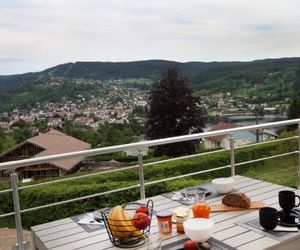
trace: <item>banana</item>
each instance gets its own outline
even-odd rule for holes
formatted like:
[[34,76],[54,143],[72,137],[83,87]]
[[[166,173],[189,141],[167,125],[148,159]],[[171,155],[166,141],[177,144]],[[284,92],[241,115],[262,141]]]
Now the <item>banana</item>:
[[112,235],[116,237],[115,233],[115,229],[113,216],[115,211],[115,208],[112,208],[109,213],[107,218],[110,231]]
[[129,238],[131,235],[131,231],[128,231],[127,229],[127,225],[123,218],[122,213],[122,206],[115,206],[111,211],[108,217],[108,219],[112,235],[116,238],[121,239]]
[[133,237],[137,237],[139,238],[143,237],[143,232],[142,232],[139,230],[134,226],[128,213],[126,210],[126,206],[122,206],[122,214],[123,218],[127,225],[127,230],[132,232],[131,236]]
[[120,205],[111,209],[111,210],[108,215],[108,221],[110,229],[111,232],[114,237],[120,239],[124,239],[132,237],[143,237],[143,233],[139,230],[132,224],[131,219],[128,214],[125,208],[125,206],[120,206]]

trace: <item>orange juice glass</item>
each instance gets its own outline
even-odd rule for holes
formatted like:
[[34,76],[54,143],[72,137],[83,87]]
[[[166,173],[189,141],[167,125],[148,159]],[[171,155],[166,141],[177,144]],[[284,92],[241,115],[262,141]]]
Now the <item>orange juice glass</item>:
[[195,218],[209,218],[210,211],[210,207],[205,201],[205,192],[201,193],[197,193],[196,196],[196,202],[192,207],[193,213]]

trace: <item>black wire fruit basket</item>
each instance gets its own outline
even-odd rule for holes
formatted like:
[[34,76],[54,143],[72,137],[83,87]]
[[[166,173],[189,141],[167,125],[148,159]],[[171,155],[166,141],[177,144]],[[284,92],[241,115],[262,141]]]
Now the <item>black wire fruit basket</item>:
[[[148,200],[147,204],[137,203],[127,203],[121,206],[117,206],[106,210],[101,212],[102,216],[109,238],[113,245],[119,247],[123,248],[127,248],[139,246],[143,245],[150,232],[150,229],[153,211],[153,200]],[[148,214],[142,213],[137,214],[136,211],[142,207],[148,211]]]

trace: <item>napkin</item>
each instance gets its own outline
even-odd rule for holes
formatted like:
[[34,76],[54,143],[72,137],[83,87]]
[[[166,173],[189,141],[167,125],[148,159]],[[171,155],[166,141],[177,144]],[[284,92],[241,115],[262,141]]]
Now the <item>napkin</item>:
[[104,223],[100,221],[101,222],[99,222],[94,219],[93,213],[88,213],[83,215],[85,216],[76,223],[81,224],[97,225],[104,225]]
[[180,192],[171,192],[172,196],[171,199],[177,201],[175,200],[180,200],[189,201],[190,203],[190,200],[193,204],[194,200],[195,199],[190,198],[185,195],[181,194],[183,193],[179,191]]
[[182,196],[181,192],[173,192],[172,195],[171,199],[176,201],[177,200],[186,200],[184,196],[183,198],[183,194]]

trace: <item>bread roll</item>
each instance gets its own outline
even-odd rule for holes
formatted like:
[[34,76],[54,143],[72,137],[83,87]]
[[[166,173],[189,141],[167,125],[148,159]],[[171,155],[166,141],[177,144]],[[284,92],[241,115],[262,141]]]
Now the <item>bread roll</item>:
[[243,193],[230,193],[232,194],[228,194],[223,197],[222,202],[225,205],[234,207],[245,208],[250,208],[251,204],[251,201],[249,197]]

